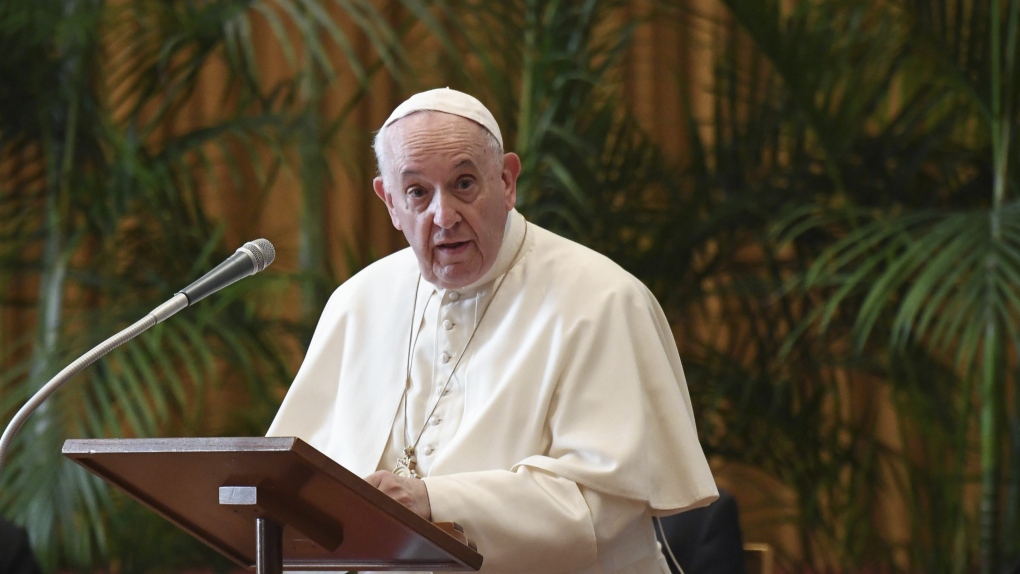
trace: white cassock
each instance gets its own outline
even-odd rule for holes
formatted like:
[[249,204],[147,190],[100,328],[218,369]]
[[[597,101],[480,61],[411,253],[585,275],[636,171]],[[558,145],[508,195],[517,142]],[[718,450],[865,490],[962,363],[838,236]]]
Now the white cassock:
[[449,291],[420,280],[416,258],[409,248],[378,261],[344,283],[332,295],[317,326],[307,355],[267,435],[300,437],[358,475],[393,469],[404,447],[417,439],[417,470],[427,485],[433,520],[459,522],[484,558],[482,572],[666,573],[650,518],[704,505],[717,498],[717,489],[697,437],[691,404],[675,342],[661,307],[643,284],[606,257],[538,227],[511,210],[498,258],[486,275],[469,287]]

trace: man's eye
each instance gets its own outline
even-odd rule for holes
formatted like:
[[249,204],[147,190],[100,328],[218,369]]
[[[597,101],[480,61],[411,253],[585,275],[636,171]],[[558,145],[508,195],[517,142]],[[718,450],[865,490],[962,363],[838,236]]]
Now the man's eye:
[[419,199],[425,196],[426,192],[424,188],[415,186],[417,187],[412,187],[407,190],[407,194],[409,198],[415,199]]
[[466,190],[470,188],[474,183],[474,179],[469,177],[460,178],[457,182],[457,188],[460,190]]

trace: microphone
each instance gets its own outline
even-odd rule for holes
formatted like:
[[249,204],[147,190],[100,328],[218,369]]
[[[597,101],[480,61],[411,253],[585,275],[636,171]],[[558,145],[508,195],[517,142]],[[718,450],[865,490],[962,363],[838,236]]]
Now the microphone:
[[155,309],[149,315],[155,319],[153,325],[163,321],[179,311],[220,290],[246,277],[262,271],[275,260],[275,248],[267,239],[257,239],[246,243],[219,265],[177,293],[169,300]]
[[0,438],[0,473],[3,468],[7,452],[14,437],[29,416],[53,393],[72,377],[119,346],[192,304],[225,287],[243,278],[263,270],[275,260],[275,247],[265,238],[246,243],[225,261],[185,288],[137,322],[101,343],[66,367],[36,392],[16,414]]

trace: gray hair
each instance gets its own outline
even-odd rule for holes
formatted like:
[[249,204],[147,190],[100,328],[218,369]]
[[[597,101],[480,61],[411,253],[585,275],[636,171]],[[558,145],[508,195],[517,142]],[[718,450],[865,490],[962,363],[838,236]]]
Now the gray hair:
[[[377,167],[379,175],[383,178],[384,188],[386,184],[386,167],[389,161],[386,137],[387,130],[389,126],[384,125],[375,135],[372,146],[376,157]],[[475,124],[481,129],[485,135],[485,148],[493,153],[498,165],[502,166],[502,160],[504,153],[503,147],[499,141],[490,131],[480,124]]]

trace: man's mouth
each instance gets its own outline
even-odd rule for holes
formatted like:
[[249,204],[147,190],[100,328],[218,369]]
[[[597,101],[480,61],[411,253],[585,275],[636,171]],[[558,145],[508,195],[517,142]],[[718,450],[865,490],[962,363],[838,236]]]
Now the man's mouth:
[[459,242],[452,242],[440,244],[437,245],[437,249],[446,252],[453,252],[458,250],[463,247],[464,247],[469,243],[466,241]]

